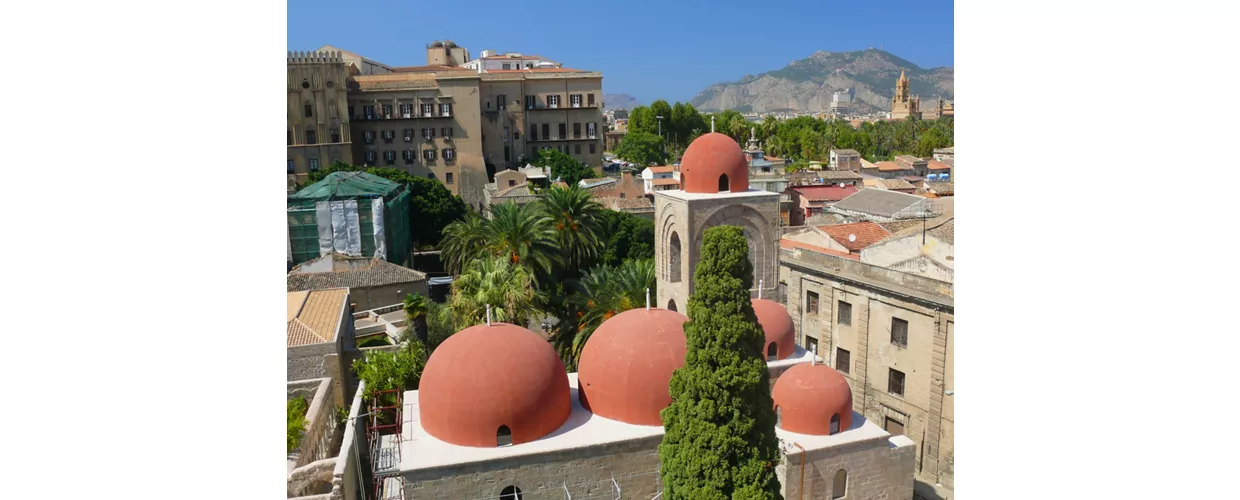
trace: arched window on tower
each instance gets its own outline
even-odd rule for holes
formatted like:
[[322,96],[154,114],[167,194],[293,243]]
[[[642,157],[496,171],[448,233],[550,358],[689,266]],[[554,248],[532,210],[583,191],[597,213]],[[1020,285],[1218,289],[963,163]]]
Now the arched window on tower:
[[677,283],[681,281],[682,265],[682,248],[680,239],[677,233],[673,232],[670,239],[669,250],[669,270],[668,274],[670,282]]
[[830,420],[829,433],[832,435],[840,432],[840,417],[838,413],[837,414],[833,414]]
[[497,447],[512,446],[512,439],[511,432],[508,426],[503,425],[499,427],[497,434]]
[[777,345],[774,341],[768,344],[767,351],[767,361],[769,362],[777,360]]
[[730,191],[730,186],[728,176],[725,174],[721,174],[719,180],[718,192],[726,192]]
[[835,473],[833,482],[832,495],[831,497],[833,500],[842,498],[846,495],[847,489],[847,474],[845,470],[841,469]]
[[517,487],[513,485],[509,485],[502,490],[500,494],[500,500],[522,500],[522,494],[521,490]]

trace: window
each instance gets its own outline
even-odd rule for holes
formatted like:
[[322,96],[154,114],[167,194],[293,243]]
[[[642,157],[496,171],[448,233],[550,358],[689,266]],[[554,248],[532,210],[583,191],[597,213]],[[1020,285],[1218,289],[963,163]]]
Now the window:
[[562,139],[567,139],[567,123],[559,123],[558,126],[558,134],[555,138]]
[[422,113],[423,117],[433,117],[433,110],[434,109],[433,104],[422,104],[421,109],[422,107]]
[[288,159],[287,162],[287,173],[290,174],[294,174],[295,172],[294,164],[294,160],[292,159]]
[[363,105],[363,111],[364,119],[368,120],[372,120],[375,116],[374,109],[374,105]]
[[560,100],[558,95],[550,95],[547,97],[548,107],[551,108],[558,108]]
[[829,425],[829,435],[834,434],[840,432],[840,418],[839,414],[833,414],[830,420]]
[[443,159],[446,161],[450,161],[454,160],[455,152],[453,148],[445,148],[443,151]]
[[364,131],[364,140],[366,144],[373,144],[374,142],[374,132],[372,131]]
[[366,151],[364,157],[367,165],[373,165],[375,161],[376,155],[374,151]]
[[496,105],[497,109],[506,109],[506,95],[498,95],[496,98]]
[[293,145],[294,139],[294,132],[291,130],[287,130],[287,145]]
[[520,132],[518,131],[514,131],[513,134],[513,140],[519,140],[520,138]]
[[570,103],[573,108],[577,108],[581,107],[582,99],[582,94],[571,94],[570,97]]
[[413,109],[412,104],[405,103],[400,105],[401,118],[411,118],[413,113]]
[[670,283],[679,283],[681,280],[681,255],[682,251],[681,246],[681,242],[676,232],[673,232],[670,239],[669,266],[668,274]]
[[778,360],[778,352],[777,343],[772,342],[768,344],[766,352],[766,361],[770,362]]
[[891,343],[900,347],[907,348],[908,340],[908,325],[907,321],[893,317],[891,327]]
[[531,110],[535,108],[536,100],[536,96],[525,96],[526,108]]
[[404,129],[404,141],[407,142],[412,142],[413,138],[413,129]]
[[448,184],[453,184],[454,182],[454,174],[451,172],[449,172],[445,174],[445,183]]
[[[497,431],[497,446],[507,446],[512,445],[512,441],[511,432],[508,426],[502,424]],[[505,488],[505,491],[510,491],[509,488]],[[500,498],[504,498],[502,494]]]
[[624,199],[626,198],[626,193],[622,192],[619,193],[619,198]]
[[452,116],[452,103],[440,103],[440,115],[446,117]]
[[890,417],[885,417],[884,428],[891,436],[904,435],[904,424],[901,422]]
[[813,337],[807,335],[804,340],[805,340],[804,348],[812,354],[817,355],[817,339]]
[[403,152],[403,158],[406,164],[413,164],[415,156],[413,149],[408,149]]
[[581,123],[573,123],[573,138],[580,138],[581,136]]
[[574,147],[574,154],[579,155],[581,154],[581,145],[579,144],[575,144]]
[[504,161],[506,162],[510,161],[510,147],[506,145],[505,147],[504,145]]
[[596,139],[596,124],[593,122],[588,122],[587,125],[587,137],[591,139]]
[[310,88],[310,84],[308,81],[304,80],[303,80],[301,84],[301,88],[306,89]]
[[381,106],[382,112],[382,116],[386,119],[391,119],[392,105],[388,104],[384,104]]
[[306,144],[317,144],[317,136],[316,131],[312,129],[308,129],[305,134]]
[[434,128],[422,128],[422,136],[425,140],[429,140],[433,139],[434,135]]
[[538,141],[538,130],[536,124],[530,124],[529,140],[534,141]]
[[591,142],[588,146],[588,150],[591,155],[596,154],[596,144]]
[[395,151],[388,150],[390,151],[384,151],[383,155],[385,160],[389,165],[395,163],[396,155]]
[[502,63],[502,70],[508,70],[512,69],[510,63]]
[[806,293],[806,314],[818,314],[819,308],[819,296],[818,292],[808,291]]
[[309,158],[308,161],[309,171],[317,171],[319,168],[319,160],[316,158]]
[[304,116],[307,118],[313,117],[313,104],[308,101],[304,105]]
[[550,133],[550,128],[549,124],[542,124],[542,136],[544,140],[547,140],[551,138]]
[[595,96],[592,92],[591,94],[587,94],[587,95],[588,103],[587,101],[588,106],[593,107],[595,104]]
[[394,138],[395,134],[394,130],[384,130],[383,132],[382,130],[382,135],[385,140],[385,141],[390,143]]
[[835,365],[836,370],[845,374],[850,374],[850,352],[844,349],[837,347]]
[[832,495],[832,500],[844,498],[847,492],[847,474],[845,470],[841,469],[836,472],[833,480]]
[[506,487],[501,491],[500,496],[500,500],[523,500],[522,494],[520,489],[512,485]]
[[428,161],[434,161],[436,156],[435,151],[433,150],[425,150],[424,153],[424,158]]
[[838,301],[837,310],[837,323],[844,325],[851,325],[851,304],[842,300]]
[[432,172],[427,174],[427,178],[430,179],[435,179],[436,177],[434,173]]
[[728,177],[726,174],[721,174],[719,178],[718,187],[718,192],[725,192],[730,191],[730,185]]
[[337,143],[341,142],[340,130],[336,128],[333,128],[329,130],[332,143]]
[[442,137],[446,140],[450,140],[451,139],[453,134],[452,133],[453,129],[450,127],[446,127],[442,128],[441,133]]
[[515,179],[510,179],[508,182],[509,187],[512,187],[516,185],[516,183]]
[[904,373],[894,369],[889,369],[888,393],[903,397],[904,393],[905,375]]

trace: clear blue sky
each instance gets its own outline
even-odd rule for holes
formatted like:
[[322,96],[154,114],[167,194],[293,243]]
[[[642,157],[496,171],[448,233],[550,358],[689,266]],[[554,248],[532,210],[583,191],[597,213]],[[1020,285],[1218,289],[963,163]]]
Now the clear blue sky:
[[688,101],[708,85],[777,69],[820,50],[836,52],[880,47],[923,68],[953,65],[954,7],[952,0],[859,0],[848,2],[821,0],[762,1],[720,0],[708,2],[691,0],[578,2],[563,0],[524,1],[380,0],[290,0],[288,7],[288,50],[311,50],[329,44],[393,66],[425,65],[425,44],[438,39],[452,39],[476,57],[483,49],[538,54],[573,68],[602,71],[606,93],[628,93],[646,104],[656,99]]

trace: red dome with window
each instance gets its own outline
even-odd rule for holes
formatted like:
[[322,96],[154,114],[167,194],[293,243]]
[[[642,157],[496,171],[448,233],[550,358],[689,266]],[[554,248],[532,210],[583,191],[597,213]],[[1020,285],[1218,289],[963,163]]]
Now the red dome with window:
[[671,403],[669,386],[673,371],[684,365],[687,348],[683,325],[689,318],[677,312],[656,308],[648,309],[640,308],[623,312],[606,321],[595,330],[583,349],[579,365],[578,380],[579,402],[598,416],[638,425],[662,425],[660,411]]
[[785,359],[793,355],[795,351],[795,327],[791,317],[784,306],[774,301],[767,299],[753,299],[752,304],[759,323],[763,330],[765,337],[763,354],[768,361]]
[[435,349],[426,364],[419,384],[418,397],[421,425],[432,436],[446,442],[462,446],[493,447],[503,444],[519,444],[536,440],[554,431],[564,424],[571,411],[571,398],[566,371],[554,348],[544,339],[530,330],[506,323],[474,325],[451,336]]
[[820,364],[799,364],[785,371],[777,380],[772,389],[772,396],[780,423],[779,427],[787,431],[815,435],[830,435],[849,429],[852,423],[852,394],[846,379],[836,369]]
[[748,162],[738,143],[727,135],[712,132],[701,136],[693,141],[685,151],[680,168],[682,185],[687,193],[744,192],[748,190]]

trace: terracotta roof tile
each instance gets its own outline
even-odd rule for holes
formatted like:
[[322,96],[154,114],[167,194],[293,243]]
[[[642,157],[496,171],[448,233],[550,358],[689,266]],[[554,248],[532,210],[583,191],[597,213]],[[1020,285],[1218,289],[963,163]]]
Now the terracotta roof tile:
[[931,160],[927,162],[927,168],[930,170],[949,170],[952,166],[944,162],[936,160]]
[[883,186],[890,190],[914,190],[915,186],[908,181],[903,179],[881,179],[880,181]]
[[780,244],[781,248],[788,249],[797,249],[808,250],[816,252],[845,258],[860,261],[859,255],[851,254],[823,247],[787,239],[781,239]]
[[675,167],[670,165],[666,166],[653,166],[647,168],[653,173],[671,173],[675,171]]
[[878,169],[881,171],[895,171],[906,170],[909,168],[905,166],[893,161],[881,161],[876,164]]
[[330,342],[334,341],[347,306],[345,302],[348,295],[348,288],[337,288],[305,292],[293,292],[289,294],[288,307],[288,315],[292,317],[287,322],[287,346],[294,346]]
[[[861,222],[857,223],[818,227],[824,232],[852,252],[857,252],[891,235],[891,233],[878,224],[871,222]],[[850,235],[856,236],[853,242],[848,239]]]
[[790,189],[797,192],[801,196],[806,198],[810,201],[838,201],[850,196],[858,191],[855,186],[848,185],[842,188],[837,185],[815,185],[813,186],[799,186],[791,187]]
[[652,179],[652,186],[679,185],[680,181],[674,178],[661,178],[659,179]]

